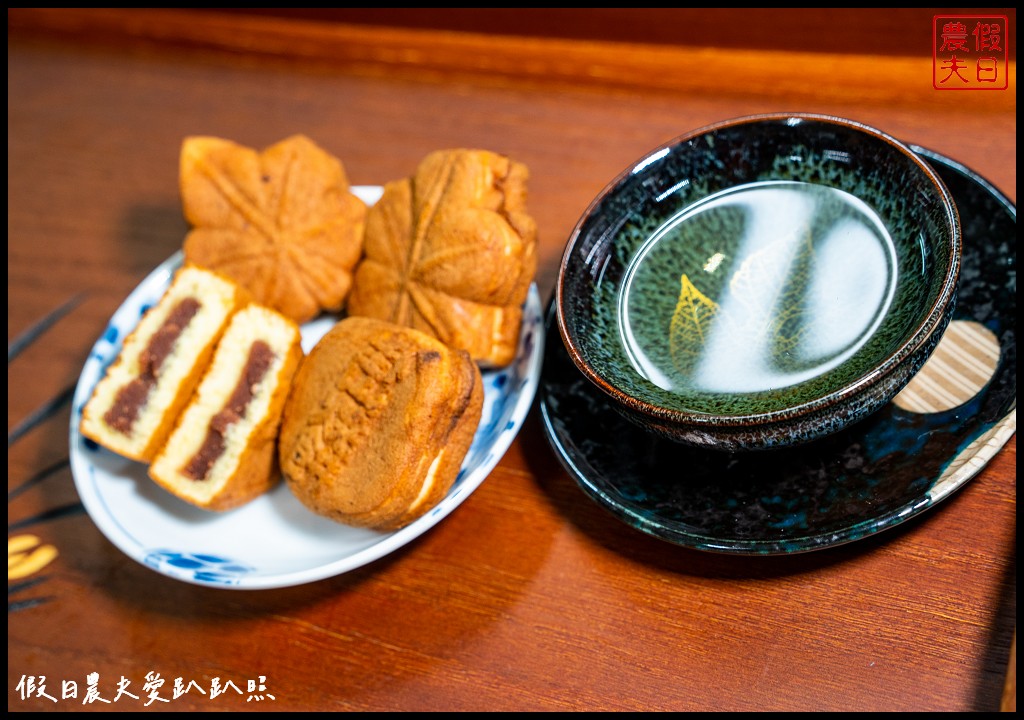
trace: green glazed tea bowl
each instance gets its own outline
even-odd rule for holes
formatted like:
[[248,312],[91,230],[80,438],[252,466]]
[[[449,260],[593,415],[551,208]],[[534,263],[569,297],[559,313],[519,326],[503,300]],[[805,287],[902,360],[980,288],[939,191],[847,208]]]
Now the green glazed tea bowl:
[[960,223],[952,197],[935,172],[907,146],[881,131],[851,120],[813,114],[777,114],[740,118],[702,128],[655,149],[618,175],[586,209],[567,242],[557,278],[555,304],[560,335],[576,366],[626,417],[657,434],[686,444],[730,451],[758,450],[799,445],[838,431],[878,410],[907,384],[932,352],[952,316],[961,261]]

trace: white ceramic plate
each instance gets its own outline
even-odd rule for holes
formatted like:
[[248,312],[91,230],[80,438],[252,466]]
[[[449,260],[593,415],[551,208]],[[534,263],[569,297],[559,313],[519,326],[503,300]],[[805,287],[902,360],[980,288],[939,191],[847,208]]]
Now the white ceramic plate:
[[[311,513],[291,493],[284,483],[248,504],[223,514],[200,510],[171,495],[148,478],[144,464],[125,459],[82,437],[78,431],[82,408],[108,365],[118,355],[123,338],[134,328],[144,311],[161,297],[182,260],[180,251],[158,267],[134,290],[113,316],[105,333],[94,346],[82,372],[75,392],[70,427],[70,457],[76,488],[88,513],[105,536],[132,559],[166,576],[199,585],[241,589],[261,589],[293,586],[342,574],[383,557],[425,533],[460,505],[486,478],[505,453],[524,422],[536,394],[542,364],[544,336],[540,300],[536,284],[532,285],[526,304],[516,360],[504,369],[484,372],[485,398],[481,422],[458,476],[447,496],[429,513],[399,531],[385,533],[345,526]],[[302,327],[304,348],[307,353],[336,320],[322,317]],[[352,190],[369,204],[377,201],[381,188],[362,185]]]

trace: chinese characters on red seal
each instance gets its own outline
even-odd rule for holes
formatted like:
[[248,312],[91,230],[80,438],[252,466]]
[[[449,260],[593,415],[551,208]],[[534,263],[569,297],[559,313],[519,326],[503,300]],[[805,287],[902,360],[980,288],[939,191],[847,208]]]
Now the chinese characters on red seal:
[[1008,16],[954,16],[936,15],[933,20],[933,86],[940,90],[1004,90],[1008,88]]

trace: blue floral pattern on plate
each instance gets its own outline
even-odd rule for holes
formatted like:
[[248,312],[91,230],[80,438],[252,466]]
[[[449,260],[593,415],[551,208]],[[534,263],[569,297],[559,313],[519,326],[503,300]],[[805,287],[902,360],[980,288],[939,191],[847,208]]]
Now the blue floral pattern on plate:
[[196,579],[213,584],[235,584],[243,576],[255,570],[251,567],[238,564],[229,559],[205,554],[185,553],[162,549],[149,552],[144,559],[144,564],[166,574],[172,574],[166,569],[173,568],[177,572],[190,572]]

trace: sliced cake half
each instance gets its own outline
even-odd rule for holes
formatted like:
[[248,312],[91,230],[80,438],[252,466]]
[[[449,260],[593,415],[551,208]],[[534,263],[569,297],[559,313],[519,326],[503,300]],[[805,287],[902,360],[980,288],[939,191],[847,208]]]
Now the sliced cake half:
[[246,293],[232,281],[216,273],[187,264],[178,271],[161,299],[144,314],[136,328],[126,337],[120,352],[97,385],[84,408],[80,428],[82,435],[119,454],[138,461],[149,462],[163,445],[196,387],[230,318],[246,302]]
[[183,500],[204,509],[227,510],[243,504],[272,488],[281,479],[277,455],[277,442],[283,408],[291,387],[292,379],[303,357],[299,326],[293,321],[263,305],[251,304],[234,315],[217,348],[208,371],[202,380],[192,401],[185,409],[174,431],[149,468],[149,475],[157,483]]

